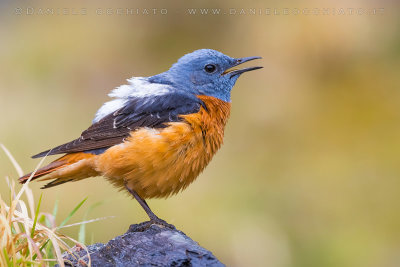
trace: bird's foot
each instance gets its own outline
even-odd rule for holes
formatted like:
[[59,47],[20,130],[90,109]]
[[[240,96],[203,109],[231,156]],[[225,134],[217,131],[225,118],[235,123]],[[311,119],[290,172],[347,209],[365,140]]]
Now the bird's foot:
[[151,218],[149,222],[151,224],[149,225],[154,224],[160,225],[175,230],[176,230],[175,226],[171,224],[169,224],[165,221],[157,217],[153,218]]
[[134,228],[130,229],[131,231],[138,232],[142,232],[146,230],[152,226],[153,224],[168,228],[174,230],[176,230],[175,226],[171,224],[169,224],[165,221],[157,217],[154,218],[152,218],[148,221],[146,221],[136,225],[134,225]]
[[176,230],[175,226],[171,224],[169,224],[165,221],[161,219],[156,216],[151,216],[150,221],[146,222],[149,223],[149,226],[153,224],[159,225],[165,227],[175,230]]

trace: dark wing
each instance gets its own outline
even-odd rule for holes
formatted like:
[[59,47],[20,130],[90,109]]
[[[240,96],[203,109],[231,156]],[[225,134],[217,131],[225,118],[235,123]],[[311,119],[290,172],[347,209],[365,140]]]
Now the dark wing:
[[142,127],[157,128],[161,128],[166,127],[165,123],[172,122],[181,121],[182,119],[179,115],[195,113],[199,111],[201,106],[206,108],[204,103],[194,95],[185,93],[175,93],[170,94],[129,99],[124,107],[106,116],[92,125],[82,133],[80,137],[70,142],[40,153],[31,158],[37,158],[49,155],[89,151],[100,152],[112,146],[123,142],[124,138],[128,137],[131,131]]

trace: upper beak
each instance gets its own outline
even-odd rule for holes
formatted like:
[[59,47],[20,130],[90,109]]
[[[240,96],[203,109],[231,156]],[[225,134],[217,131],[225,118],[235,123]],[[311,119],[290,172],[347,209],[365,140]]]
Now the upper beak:
[[245,57],[243,58],[239,58],[235,61],[234,65],[223,72],[222,75],[229,74],[231,78],[235,76],[243,73],[246,72],[263,68],[264,67],[259,66],[251,67],[241,69],[237,69],[233,68],[235,67],[246,62],[257,59],[261,59],[263,57]]

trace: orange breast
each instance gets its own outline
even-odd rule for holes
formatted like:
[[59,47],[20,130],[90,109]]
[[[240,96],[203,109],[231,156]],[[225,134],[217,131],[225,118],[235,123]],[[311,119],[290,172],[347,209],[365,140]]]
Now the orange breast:
[[229,116],[230,108],[230,103],[208,96],[198,96],[206,105],[207,109],[201,108],[197,114],[182,115],[184,121],[169,123],[167,128],[157,129],[143,128],[133,132],[129,138],[122,144],[114,146],[96,158],[95,167],[97,171],[107,178],[112,183],[122,189],[125,182],[143,198],[166,197],[186,188],[200,173],[210,161],[212,157],[222,144],[225,125]]

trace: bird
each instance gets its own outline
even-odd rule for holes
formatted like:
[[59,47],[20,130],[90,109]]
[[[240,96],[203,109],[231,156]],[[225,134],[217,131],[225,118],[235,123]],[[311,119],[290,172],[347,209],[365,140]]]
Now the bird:
[[41,188],[49,188],[69,182],[79,181],[91,177],[102,176],[121,191],[129,192],[139,203],[149,217],[150,223],[165,224],[150,208],[145,200],[153,198],[166,198],[183,190],[197,178],[223,143],[224,129],[230,114],[231,104],[231,91],[238,78],[244,73],[262,68],[261,66],[238,68],[240,64],[262,57],[253,57],[233,58],[213,49],[200,49],[183,56],[166,71],[156,75],[147,77],[133,77],[127,80],[127,84],[115,88],[108,95],[111,99],[103,104],[97,111],[90,127],[81,133],[79,138],[32,156],[34,158],[63,154],[59,158],[34,172],[29,173],[19,178],[19,183],[25,183],[29,180],[50,181]]

